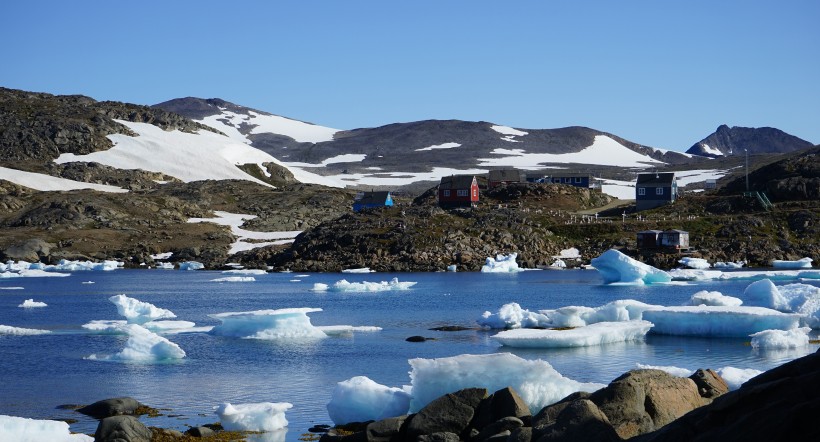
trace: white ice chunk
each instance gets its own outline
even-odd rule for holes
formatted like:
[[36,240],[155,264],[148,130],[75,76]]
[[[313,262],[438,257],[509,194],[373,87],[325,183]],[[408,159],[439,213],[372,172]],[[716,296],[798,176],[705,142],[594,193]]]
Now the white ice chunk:
[[653,333],[690,336],[734,337],[748,336],[753,333],[769,329],[789,330],[799,326],[799,315],[781,313],[774,310],[758,307],[694,306],[682,306],[680,307],[660,307],[647,310],[643,313],[643,318],[655,324],[652,329]]
[[772,267],[782,269],[808,269],[812,268],[812,264],[813,258],[806,257],[799,260],[792,261],[784,260],[772,260]]
[[692,295],[687,305],[696,306],[700,305],[715,306],[723,306],[736,307],[742,305],[743,301],[739,298],[723,295],[721,292],[713,291],[701,290]]
[[257,276],[262,275],[266,275],[268,271],[261,269],[232,269],[230,270],[226,270],[221,273],[226,274],[246,275],[250,276],[254,275]]
[[737,390],[744,383],[750,379],[764,372],[754,369],[742,369],[734,367],[723,367],[716,370],[717,374],[721,376],[728,386],[730,391]]
[[709,269],[711,266],[708,261],[702,258],[686,257],[682,257],[678,262],[684,266],[693,269],[697,269],[702,270]]
[[257,280],[252,276],[229,276],[231,277],[226,277],[211,279],[211,282],[254,282]]
[[8,270],[0,273],[0,279],[8,278],[29,277],[66,277],[71,275],[68,273],[61,273],[49,272],[44,270],[38,269],[19,269],[17,270]]
[[0,440],[4,441],[25,442],[94,442],[94,438],[84,434],[71,434],[69,426],[66,422],[51,420],[38,420],[14,416],[0,415]]
[[633,259],[614,249],[610,249],[599,256],[591,260],[591,264],[597,269],[603,278],[605,284],[616,283],[644,284],[668,282],[672,279],[668,273]]
[[808,333],[812,330],[808,327],[788,330],[766,330],[752,334],[751,346],[754,348],[771,349],[787,349],[803,347],[809,345],[809,337]]
[[457,270],[457,266],[456,264],[452,264],[447,267],[447,271],[450,272],[456,272]]
[[34,329],[9,326],[4,325],[0,325],[0,335],[25,336],[46,334],[51,333],[49,330]]
[[372,292],[383,291],[406,290],[417,284],[417,282],[399,282],[398,278],[394,278],[389,282],[384,281],[378,282],[349,282],[343,279],[330,286],[320,283],[314,283],[314,291],[329,291]]
[[87,359],[130,362],[154,362],[170,360],[181,359],[186,356],[185,352],[176,344],[163,337],[156,334],[137,324],[126,324],[121,326],[123,331],[129,336],[126,342],[124,349],[118,353],[108,356],[103,356],[91,355]]
[[577,259],[581,257],[580,251],[574,247],[569,248],[561,250],[559,254],[552,258],[565,259]]
[[323,311],[319,308],[288,308],[275,310],[263,310],[244,312],[231,312],[208,315],[223,322],[211,330],[211,334],[225,336],[254,339],[290,341],[314,340],[328,337],[325,333],[311,324],[307,313]]
[[484,264],[481,269],[481,272],[488,273],[503,273],[518,272],[523,270],[516,264],[517,253],[511,253],[508,255],[498,254],[495,258],[487,257]]
[[370,273],[374,272],[368,267],[364,267],[362,268],[358,268],[344,269],[340,272],[345,273],[357,274],[366,273]]
[[595,308],[581,306],[567,306],[552,310],[543,310],[539,312],[549,317],[551,327],[579,327],[600,322],[609,322],[639,320],[643,319],[643,312],[649,309],[659,307],[654,305],[648,304],[633,300],[617,300]]
[[228,431],[254,431],[269,432],[282,429],[288,426],[288,422],[285,416],[285,411],[293,407],[293,405],[285,402],[279,403],[264,402],[262,403],[236,404],[224,403],[217,407],[215,413],[217,414],[224,429]]
[[116,305],[119,314],[127,319],[128,323],[141,324],[158,319],[175,318],[175,314],[169,310],[156,307],[152,304],[134,299],[121,294],[110,297],[109,301]]
[[723,270],[734,270],[742,268],[746,263],[745,261],[731,262],[726,262],[718,261],[713,264],[713,268]]
[[337,425],[353,422],[363,422],[371,420],[381,420],[386,418],[404,415],[408,414],[411,398],[410,394],[400,388],[383,386],[364,376],[357,376],[338,383],[333,391],[331,399],[327,406],[328,413],[332,421]]
[[373,326],[362,326],[340,325],[331,325],[329,326],[315,326],[320,330],[329,336],[341,336],[350,335],[354,332],[375,332],[383,330],[381,327]]
[[507,329],[541,327],[546,327],[551,325],[550,318],[545,315],[523,309],[516,303],[509,303],[502,306],[496,315],[487,311],[476,321],[480,326],[495,329]]
[[724,277],[725,275],[722,271],[718,270],[692,269],[672,269],[667,272],[673,281],[702,281],[719,279]]
[[556,402],[573,392],[582,391],[592,392],[604,387],[605,385],[593,383],[583,383],[564,377],[547,362],[543,360],[527,360],[508,353],[495,353],[482,355],[461,355],[452,357],[433,359],[409,359],[412,368],[410,373],[412,388],[411,412],[417,411],[438,397],[461,389],[475,387],[484,388],[492,392],[508,387],[514,388],[529,407],[534,414],[545,406]]
[[614,322],[601,322],[586,326],[566,330],[544,329],[520,329],[503,331],[491,337],[505,346],[524,348],[560,348],[593,346],[619,342],[642,340],[653,324],[647,321],[640,320],[636,321]]
[[156,269],[169,270],[173,270],[175,267],[174,263],[168,262],[160,262],[156,263]]
[[35,301],[32,299],[26,299],[22,304],[18,305],[18,307],[23,308],[38,308],[47,307],[47,304],[44,302]]
[[200,270],[204,269],[204,264],[201,263],[196,261],[186,261],[184,262],[180,262],[179,265],[179,270]]
[[752,283],[744,290],[744,301],[746,305],[763,307],[773,309],[780,311],[786,310],[789,308],[787,300],[780,293],[780,292],[770,279],[763,279]]
[[562,269],[563,269],[567,268],[566,262],[561,259],[556,259],[550,266],[551,268]]
[[637,368],[642,369],[655,369],[663,371],[668,373],[674,376],[681,377],[687,377],[691,376],[694,372],[694,370],[673,366],[658,366],[642,364],[636,364]]
[[820,288],[812,285],[796,283],[776,287],[773,282],[768,279],[762,279],[749,285],[744,292],[747,304],[766,307],[785,312],[791,312],[800,314],[805,325],[814,328],[820,328]]
[[314,283],[312,291],[328,291],[329,289],[329,285],[324,283]]

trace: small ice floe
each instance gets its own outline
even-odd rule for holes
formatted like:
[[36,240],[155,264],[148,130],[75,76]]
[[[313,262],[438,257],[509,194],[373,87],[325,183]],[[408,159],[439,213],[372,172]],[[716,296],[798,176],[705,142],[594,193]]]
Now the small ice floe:
[[65,273],[49,272],[44,270],[38,269],[22,269],[18,270],[13,270],[3,271],[0,275],[0,279],[8,278],[29,277],[66,277],[72,275],[69,273]]
[[311,275],[305,274],[297,274],[299,275],[295,275],[295,277],[300,278],[306,278],[310,276]]
[[345,273],[350,273],[354,274],[369,273],[376,272],[368,267],[364,267],[362,268],[358,268],[344,269],[340,272]]
[[523,271],[516,262],[517,253],[511,253],[508,255],[498,254],[495,258],[487,257],[484,264],[481,269],[481,272],[486,273],[510,273]]
[[211,279],[211,282],[254,282],[256,281],[255,277],[251,276],[232,276],[230,277],[226,277]]
[[175,266],[174,263],[170,262],[158,262],[156,263],[156,267],[157,269],[166,270],[174,270]]
[[6,441],[25,442],[36,442],[40,441],[59,442],[94,442],[94,437],[83,434],[72,434],[68,423],[62,421],[50,420],[38,420],[20,417],[4,415],[0,415],[0,440]]
[[289,282],[301,282],[301,279],[290,279]]
[[556,259],[550,266],[550,268],[555,269],[566,269],[567,267],[566,263],[564,260],[560,259]]
[[[195,322],[175,320],[160,320],[147,322],[140,324],[149,331],[160,334],[174,334],[200,332],[205,332],[210,331],[211,327],[196,327]],[[124,320],[93,320],[80,326],[89,332],[97,334],[127,334],[127,326],[128,322]]]
[[643,311],[643,319],[656,324],[652,329],[652,333],[689,336],[728,337],[744,337],[756,332],[771,329],[788,330],[798,327],[800,320],[798,315],[782,313],[771,309],[758,307],[748,307],[702,306],[657,307]]
[[745,261],[731,262],[726,262],[718,261],[713,264],[713,268],[721,270],[736,270],[742,268],[746,263]]
[[780,269],[811,269],[813,258],[806,257],[801,259],[792,261],[786,260],[772,260],[772,267]]
[[119,261],[111,260],[104,260],[103,262],[81,261],[71,261],[63,259],[59,261],[56,265],[45,266],[45,270],[52,271],[110,271],[120,269],[124,267],[124,263]]
[[16,286],[12,286],[8,287],[0,287],[0,290],[24,290],[24,287]]
[[279,403],[264,402],[262,403],[234,404],[224,403],[217,407],[215,412],[219,418],[223,428],[228,431],[246,431],[269,432],[285,429],[289,425],[284,413],[294,405],[285,402]]
[[229,270],[222,271],[223,274],[247,275],[255,275],[257,276],[262,275],[266,275],[268,272],[262,269],[233,269]]
[[554,403],[574,392],[581,391],[596,391],[606,385],[595,383],[583,383],[564,377],[547,362],[543,360],[527,360],[509,353],[496,353],[481,355],[463,355],[433,359],[410,359],[411,370],[410,375],[412,386],[410,392],[412,396],[410,412],[416,412],[438,397],[461,389],[474,387],[485,388],[489,391],[497,391],[509,386],[516,390],[532,412],[537,412],[547,405]]
[[241,338],[284,341],[297,341],[321,339],[327,337],[323,331],[311,324],[310,319],[306,314],[323,311],[319,308],[288,308],[284,309],[250,311],[246,312],[229,312],[209,315],[210,317],[220,320],[221,324],[214,327],[210,333],[215,335]]
[[709,269],[711,266],[708,261],[702,258],[684,257],[677,262],[685,267],[693,269],[697,269],[702,270]]
[[594,346],[620,342],[642,340],[653,325],[652,323],[642,320],[635,321],[613,322],[599,322],[591,325],[564,330],[548,329],[519,329],[503,331],[491,337],[505,346],[523,348],[565,348]]
[[[727,383],[730,391],[736,390],[746,381],[762,373],[762,371],[753,369],[742,369],[728,366],[713,370]],[[696,370],[672,366],[657,366],[640,364],[636,364],[639,369],[656,369],[664,371],[674,376],[683,377],[690,377]]]
[[574,247],[570,248],[561,250],[559,254],[552,257],[554,258],[561,259],[577,259],[581,258],[580,250]]
[[457,266],[456,264],[452,264],[447,267],[447,271],[450,272],[457,272]]
[[702,305],[711,306],[723,306],[736,307],[742,305],[743,301],[739,298],[723,295],[721,292],[713,291],[701,290],[692,295],[687,305],[694,306]]
[[147,363],[181,359],[185,357],[186,353],[176,344],[157,334],[152,332],[140,325],[134,324],[125,324],[120,327],[129,337],[123,350],[112,355],[106,356],[98,356],[94,353],[86,358],[90,360],[119,361],[117,362],[136,362]]
[[44,302],[35,301],[32,299],[27,299],[17,307],[24,308],[40,308],[47,307],[47,304]]
[[200,270],[204,269],[205,265],[200,262],[194,261],[185,261],[179,263],[179,270]]
[[94,284],[96,282],[92,281],[84,281],[80,283],[86,285]]
[[752,334],[751,346],[756,349],[790,349],[803,347],[809,345],[809,333],[812,328],[806,327],[789,330],[766,330]]
[[177,317],[174,313],[166,309],[159,308],[149,303],[140,301],[122,294],[110,297],[109,301],[116,305],[119,314],[127,319],[128,323],[141,324],[160,319],[168,319]]
[[332,325],[330,326],[315,326],[320,330],[329,336],[343,336],[350,335],[354,332],[375,332],[383,330],[381,327],[371,326],[362,326],[340,325]]
[[36,329],[24,328],[2,325],[0,325],[0,335],[25,336],[39,335],[51,333],[51,331],[47,330]]
[[522,309],[518,303],[509,303],[502,306],[496,314],[486,311],[482,315],[477,321],[480,326],[493,329],[510,329],[523,328],[546,327],[550,326],[551,322],[549,317],[543,314]]
[[162,252],[164,253],[159,253],[150,255],[150,257],[154,260],[165,260],[169,259],[173,256],[174,252]]
[[605,284],[617,283],[640,284],[663,283],[672,281],[671,276],[666,272],[633,259],[614,249],[610,249],[599,256],[591,260],[591,264],[598,270],[604,280]]
[[365,376],[356,376],[345,381],[339,382],[333,390],[330,401],[327,405],[328,416],[336,425],[340,425],[352,422],[364,422],[373,420],[377,421],[390,417],[406,415],[410,407],[411,395],[406,391],[400,388],[385,386],[377,383]]
[[379,282],[349,282],[343,279],[331,285],[320,283],[314,283],[313,290],[318,291],[373,292],[399,290],[406,290],[417,284],[417,282],[399,282],[398,278],[394,277],[390,282],[383,281]]
[[673,281],[703,281],[719,279],[723,277],[724,273],[719,270],[689,269],[672,269],[667,272]]

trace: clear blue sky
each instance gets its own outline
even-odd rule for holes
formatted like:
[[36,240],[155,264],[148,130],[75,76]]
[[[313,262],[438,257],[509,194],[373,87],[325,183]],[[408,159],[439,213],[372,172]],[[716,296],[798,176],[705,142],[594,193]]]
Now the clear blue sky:
[[466,1],[429,0],[329,1],[69,1],[11,0],[0,2],[0,86],[56,94],[84,94],[96,99],[152,104],[179,97],[220,98],[249,107],[344,130],[426,119],[482,120],[522,128],[553,128],[581,124],[655,147],[683,151],[721,125],[778,128],[816,144],[820,141],[820,2],[815,0],[787,1],[660,1],[656,0]]

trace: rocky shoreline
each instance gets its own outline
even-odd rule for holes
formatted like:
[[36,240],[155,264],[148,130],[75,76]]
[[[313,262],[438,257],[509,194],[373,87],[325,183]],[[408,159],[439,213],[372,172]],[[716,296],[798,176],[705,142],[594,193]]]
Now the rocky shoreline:
[[[629,371],[598,391],[575,393],[533,414],[515,390],[509,387],[493,392],[480,388],[468,388],[447,394],[432,401],[416,413],[373,421],[335,426],[317,425],[299,436],[299,440],[329,442],[402,442],[407,441],[486,442],[633,441],[642,442],[667,441],[764,441],[798,439],[811,440],[820,438],[820,429],[813,420],[820,409],[820,351],[759,374],[732,392],[718,374],[709,369],[700,369],[688,378],[678,377],[657,369],[641,369]],[[246,440],[259,432],[226,431],[218,424],[191,427],[184,433],[176,430],[148,427],[139,420],[140,415],[156,416],[159,411],[128,397],[103,400],[76,410],[100,421],[94,436],[96,442],[134,442]],[[283,433],[270,440],[285,440]]]

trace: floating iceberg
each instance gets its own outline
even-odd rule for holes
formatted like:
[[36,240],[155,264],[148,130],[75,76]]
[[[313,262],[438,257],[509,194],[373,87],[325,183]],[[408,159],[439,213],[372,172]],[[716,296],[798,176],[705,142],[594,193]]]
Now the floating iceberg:
[[35,301],[32,299],[26,299],[22,304],[18,305],[18,307],[23,308],[38,308],[47,307],[47,304],[43,302]]
[[754,348],[769,349],[787,349],[803,347],[809,345],[809,333],[811,329],[807,326],[802,328],[787,330],[766,330],[752,334],[751,346]]
[[257,280],[252,276],[232,276],[230,277],[225,277],[212,279],[211,282],[254,282]]
[[110,271],[122,268],[125,264],[122,262],[111,260],[106,260],[102,262],[82,261],[71,261],[63,259],[58,262],[58,264],[45,266],[44,270],[53,271]]
[[365,268],[358,268],[344,269],[340,272],[345,273],[350,273],[354,274],[369,273],[376,272],[367,267],[363,267]]
[[456,272],[457,270],[457,266],[456,264],[452,264],[447,267],[447,271],[450,272]]
[[726,262],[718,261],[713,264],[713,268],[721,270],[734,270],[742,268],[746,263],[745,261],[731,262]]
[[724,273],[719,270],[688,269],[672,269],[667,272],[673,281],[699,281],[720,279],[720,278],[724,277]]
[[799,260],[792,261],[784,260],[772,260],[772,267],[780,269],[811,269],[813,258],[806,257]]
[[686,267],[693,269],[697,269],[702,270],[709,269],[711,266],[708,261],[702,258],[685,257],[677,261],[681,264]]
[[329,336],[340,336],[349,335],[355,332],[375,332],[383,330],[381,327],[373,326],[362,326],[340,325],[332,325],[330,326],[315,326],[320,330]]
[[606,284],[617,283],[644,284],[670,282],[672,279],[668,273],[633,259],[614,249],[610,249],[599,256],[591,260],[591,264],[598,270]]
[[492,392],[508,387],[514,388],[529,407],[532,413],[536,413],[545,406],[556,402],[573,392],[582,391],[590,392],[603,388],[603,384],[583,383],[564,377],[547,362],[543,360],[527,360],[508,353],[497,353],[482,355],[461,355],[447,358],[429,359],[410,359],[411,371],[412,396],[410,412],[417,411],[438,397],[461,389],[475,387],[484,388]]
[[8,278],[27,277],[66,277],[71,275],[68,273],[61,273],[49,272],[39,269],[21,269],[19,270],[11,270],[3,271],[0,275],[0,279]]
[[49,330],[34,329],[26,328],[13,327],[13,326],[0,325],[0,335],[26,336],[46,334],[51,333]]
[[508,255],[498,254],[495,258],[487,257],[484,264],[481,269],[481,272],[488,273],[503,273],[518,272],[523,270],[516,264],[517,253],[511,253]]
[[262,275],[266,275],[268,272],[262,269],[233,269],[231,270],[226,270],[221,273],[226,274],[249,275],[255,275],[257,276]]
[[[155,333],[164,334],[177,334],[187,332],[192,332],[209,331],[211,327],[203,327],[197,328],[195,323],[188,321],[177,321],[162,320],[158,321],[152,321],[141,324],[144,328]],[[124,320],[94,320],[80,326],[84,329],[90,332],[100,334],[127,334],[127,330],[124,326],[129,323]]]
[[682,306],[680,307],[656,307],[643,312],[643,319],[655,324],[651,332],[660,334],[692,336],[729,337],[744,337],[756,332],[770,329],[787,330],[799,327],[799,315],[781,313],[771,309],[756,307],[696,306]]
[[654,324],[647,321],[638,320],[636,321],[612,322],[600,322],[590,325],[566,330],[544,329],[520,329],[503,331],[491,337],[505,346],[525,348],[560,348],[593,346],[619,342],[641,340]]
[[88,359],[97,360],[132,362],[155,362],[168,360],[183,359],[187,354],[176,344],[163,337],[156,334],[137,324],[126,324],[121,326],[123,330],[129,337],[123,350],[113,355],[100,357],[95,354],[88,357]]
[[724,295],[716,291],[711,291],[704,290],[694,293],[689,301],[688,305],[695,306],[701,305],[712,306],[723,306],[736,307],[742,305],[743,301],[738,298]]
[[180,262],[179,265],[179,270],[200,270],[204,269],[204,264],[201,263],[196,261],[186,261],[184,262]]
[[119,314],[127,319],[128,323],[141,324],[159,319],[176,318],[175,314],[169,310],[156,307],[152,304],[134,299],[121,294],[110,297],[109,301],[116,305]]
[[318,328],[312,325],[306,313],[319,312],[323,310],[319,308],[289,308],[274,310],[263,310],[244,312],[231,312],[208,315],[223,322],[213,328],[210,333],[217,335],[253,339],[293,341],[323,339],[328,336]]
[[322,283],[314,283],[313,291],[339,291],[370,292],[400,290],[406,290],[418,283],[416,282],[399,282],[398,278],[394,278],[389,282],[384,281],[378,282],[349,282],[343,279],[330,286]]
[[50,420],[40,420],[4,415],[0,415],[0,440],[4,441],[25,442],[40,442],[44,441],[53,442],[94,442],[94,437],[83,434],[71,434],[68,423],[60,421]]
[[411,398],[409,393],[400,388],[388,387],[377,383],[365,376],[357,376],[342,382],[339,382],[333,390],[331,399],[327,406],[328,414],[333,422],[337,425],[353,422],[364,422],[372,420],[381,420],[386,418],[404,415],[408,414]]
[[550,266],[550,268],[557,269],[566,269],[567,267],[566,262],[561,259],[556,259]]
[[820,288],[812,285],[797,283],[777,286],[770,280],[765,279],[751,283],[744,291],[744,297],[746,304],[769,308],[788,313],[799,313],[803,318],[803,323],[812,328],[820,328]]
[[156,269],[169,270],[173,270],[175,267],[174,263],[168,262],[160,262],[156,263]]
[[236,404],[224,403],[217,407],[215,412],[219,418],[224,429],[228,431],[254,431],[269,432],[284,429],[288,424],[285,415],[285,411],[293,407],[291,403],[276,403],[264,402],[262,403]]
[[511,329],[520,328],[547,327],[551,325],[550,318],[545,315],[523,309],[516,303],[509,303],[502,306],[496,315],[487,311],[476,321],[480,326],[495,329]]
[[[762,371],[753,369],[742,369],[728,366],[713,370],[727,383],[730,391],[737,390],[746,381],[762,373]],[[689,377],[696,371],[690,369],[672,366],[657,366],[637,364],[637,367],[641,369],[656,369],[664,371],[674,376],[683,377]]]

